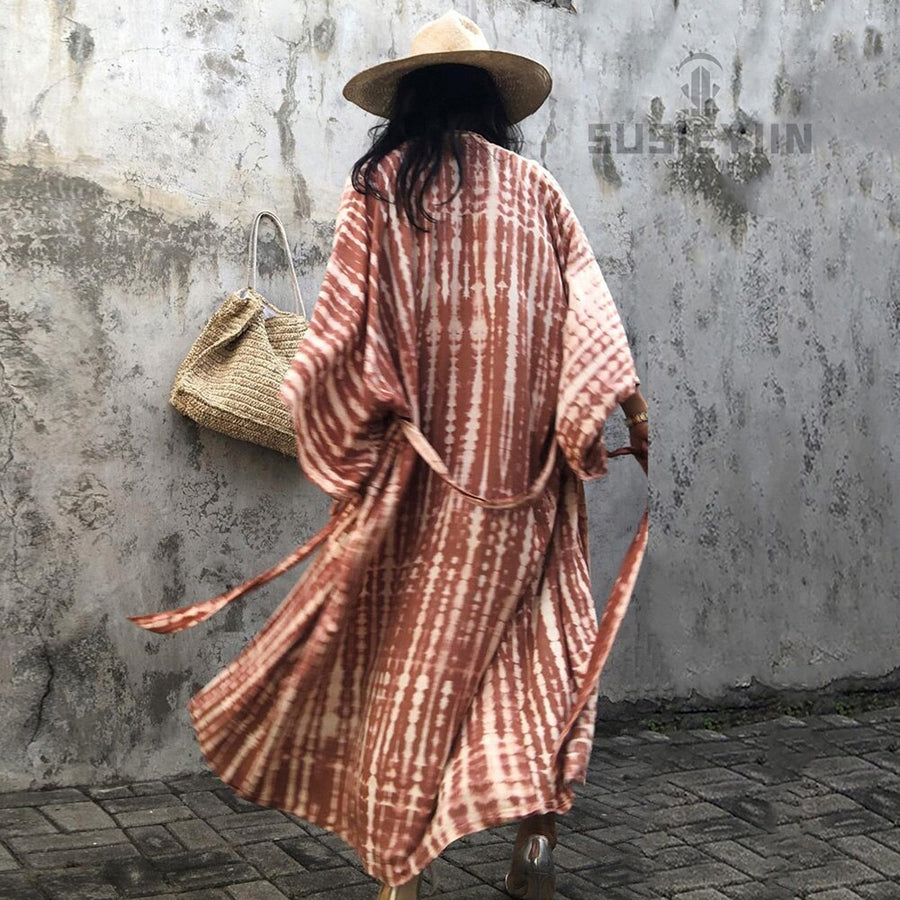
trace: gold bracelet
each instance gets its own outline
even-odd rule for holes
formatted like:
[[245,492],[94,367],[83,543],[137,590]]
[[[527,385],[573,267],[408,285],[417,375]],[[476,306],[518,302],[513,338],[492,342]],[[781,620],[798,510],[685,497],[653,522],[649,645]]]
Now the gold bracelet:
[[625,423],[628,428],[636,424],[646,422],[648,421],[648,415],[647,410],[645,410],[625,419]]

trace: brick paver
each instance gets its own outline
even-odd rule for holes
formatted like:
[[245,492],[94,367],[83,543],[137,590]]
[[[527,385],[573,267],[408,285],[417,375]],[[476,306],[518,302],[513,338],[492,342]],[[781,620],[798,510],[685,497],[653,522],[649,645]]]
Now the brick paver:
[[[830,715],[800,719],[786,716],[722,731],[637,732],[597,738],[587,785],[579,786],[576,807],[560,821],[557,898],[565,900],[900,900],[900,706],[849,717]],[[0,897],[12,900],[173,900],[325,900],[375,900],[377,885],[360,867],[354,853],[333,835],[282,811],[261,808],[238,797],[212,773],[127,784],[71,787],[0,794]],[[500,900],[516,825],[506,825],[457,841],[434,866],[438,889],[422,894],[442,900]]]

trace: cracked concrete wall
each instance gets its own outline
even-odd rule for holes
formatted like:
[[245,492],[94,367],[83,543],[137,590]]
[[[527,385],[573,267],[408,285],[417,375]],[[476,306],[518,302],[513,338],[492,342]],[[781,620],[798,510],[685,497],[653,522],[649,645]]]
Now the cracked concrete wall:
[[[254,211],[268,205],[284,214],[307,302],[313,302],[327,257],[339,188],[375,120],[341,99],[340,86],[360,66],[405,53],[414,30],[445,7],[400,3],[388,21],[376,5],[233,0],[107,5],[91,0],[0,0],[0,478],[3,633],[0,654],[0,789],[172,774],[201,768],[185,704],[243,646],[287,592],[293,576],[282,577],[192,631],[151,636],[124,618],[209,597],[278,560],[324,521],[328,502],[300,476],[294,461],[196,427],[167,404],[173,372],[211,311],[243,278],[245,232]],[[523,125],[527,154],[549,166],[573,198],[631,334],[652,411],[651,548],[633,602],[601,684],[606,703],[740,695],[747,685],[818,687],[852,676],[884,685],[898,667],[897,445],[900,392],[897,234],[900,216],[892,151],[898,131],[896,7],[890,2],[742,2],[591,5],[503,0],[488,7],[459,6],[480,23],[492,45],[543,59],[556,77],[549,103]],[[610,479],[589,486],[593,567],[599,604],[640,513],[644,475],[627,459],[612,461]],[[811,152],[787,154],[770,145],[771,126],[812,124]],[[287,303],[283,261],[269,234],[262,253],[265,291]],[[679,68],[688,51],[708,52],[707,75]],[[704,129],[721,132],[704,151],[690,140]],[[618,421],[611,426],[610,447],[626,438]]]

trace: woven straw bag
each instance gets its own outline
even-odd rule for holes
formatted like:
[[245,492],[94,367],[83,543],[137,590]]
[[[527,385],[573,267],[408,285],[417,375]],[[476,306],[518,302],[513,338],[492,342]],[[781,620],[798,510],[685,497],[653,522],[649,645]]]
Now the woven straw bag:
[[[236,438],[276,450],[288,456],[296,456],[296,444],[290,412],[278,397],[278,391],[292,360],[309,326],[284,227],[275,213],[264,209],[255,217],[250,233],[247,288],[230,294],[219,308],[209,319],[177,371],[169,400],[175,408],[201,425]],[[286,252],[295,304],[295,312],[286,312],[273,305],[256,290],[258,233],[261,219],[266,217],[273,220]]]

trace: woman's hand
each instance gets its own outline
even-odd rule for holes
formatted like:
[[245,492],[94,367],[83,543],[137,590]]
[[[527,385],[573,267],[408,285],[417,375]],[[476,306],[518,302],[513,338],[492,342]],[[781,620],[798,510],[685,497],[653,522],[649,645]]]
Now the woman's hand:
[[[646,474],[648,470],[649,440],[648,423],[640,422],[629,427],[630,444],[634,451],[634,455],[638,460]],[[638,387],[634,393],[623,401],[620,406],[625,416],[630,417],[647,409],[647,403]]]
[[645,422],[641,423],[637,423],[629,427],[630,444],[634,451],[634,454],[646,474],[648,470],[649,440],[648,423]]

